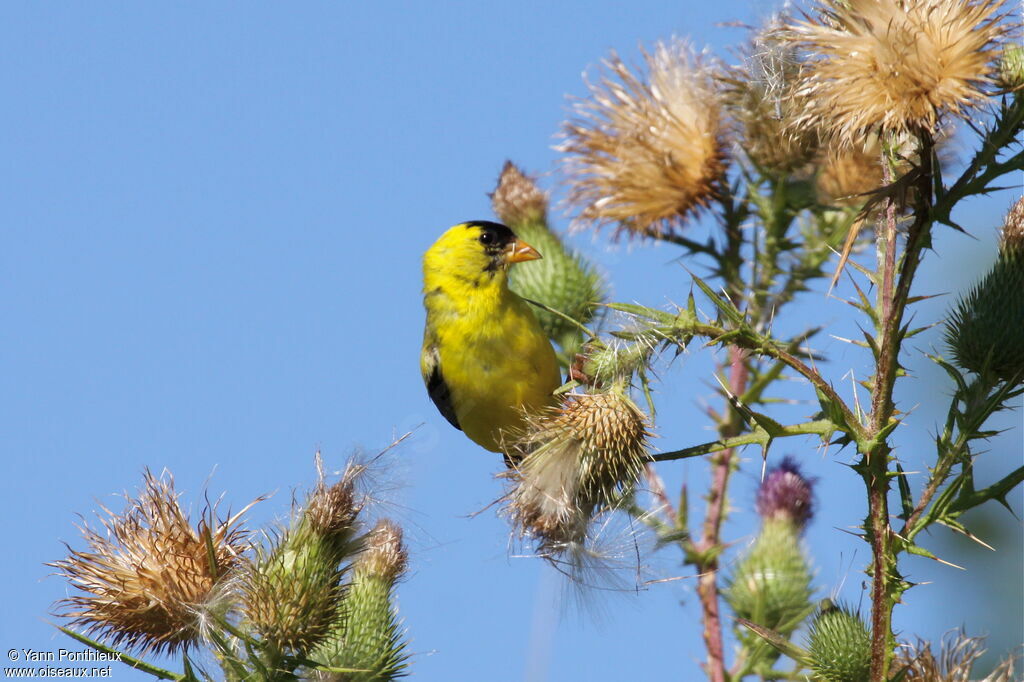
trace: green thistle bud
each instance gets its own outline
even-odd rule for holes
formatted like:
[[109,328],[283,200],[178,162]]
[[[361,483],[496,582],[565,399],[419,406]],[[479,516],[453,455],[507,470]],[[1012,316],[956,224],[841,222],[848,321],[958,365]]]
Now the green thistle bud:
[[[558,236],[548,228],[546,217],[546,197],[540,189],[511,162],[506,162],[492,199],[495,212],[518,236],[538,250],[544,258],[519,264],[509,272],[511,288],[525,298],[542,303],[583,324],[594,318],[594,304],[604,298],[602,279],[592,266],[580,256],[569,251]],[[533,309],[541,325],[551,339],[560,345],[566,362],[573,357],[581,342],[581,333],[577,327],[566,320],[545,310]]]
[[1024,85],[1024,47],[1017,45],[1010,45],[1005,47],[999,64],[999,84],[1003,87],[1009,89],[1016,89]]
[[336,620],[339,601],[342,593],[339,583],[341,576],[334,554],[303,524],[286,534],[269,552],[260,552],[244,576],[242,591],[244,626],[260,637],[270,650],[277,653],[292,653],[305,655],[325,638]]
[[342,604],[344,619],[325,642],[313,655],[313,659],[327,668],[342,669],[359,672],[334,672],[327,670],[317,670],[309,679],[360,682],[385,682],[404,676],[408,657],[397,613],[392,604],[393,587],[404,572],[407,564],[407,553],[403,544],[401,527],[384,519],[367,535],[365,548],[353,565],[354,576]]
[[980,375],[991,376],[1004,381],[1021,381],[1024,376],[1024,207],[1022,198],[1009,212],[1001,235],[999,255],[992,269],[969,293],[960,299],[950,316],[946,332],[946,340],[958,365]]
[[[799,538],[799,531],[793,523],[778,519],[766,519],[751,549],[736,565],[735,571],[727,580],[724,595],[735,615],[784,635],[792,633],[813,610],[811,581],[812,575]],[[760,639],[750,633],[745,633],[753,642]]]
[[584,347],[580,373],[589,379],[587,383],[598,385],[604,382],[620,379],[627,379],[647,365],[660,340],[652,334],[649,339],[646,335],[639,335],[637,339],[629,342],[612,341],[609,345],[591,348]]
[[811,626],[808,645],[811,665],[817,678],[830,682],[862,682],[868,678],[871,664],[870,632],[858,613],[854,613],[845,605],[829,605],[817,613]]
[[362,546],[357,537],[357,517],[361,509],[355,489],[355,479],[363,468],[351,464],[338,482],[329,487],[324,484],[321,470],[321,478],[294,524],[270,549],[258,552],[243,580],[243,612],[247,626],[276,652],[291,652],[305,655],[326,638],[339,619],[343,565],[355,555]]

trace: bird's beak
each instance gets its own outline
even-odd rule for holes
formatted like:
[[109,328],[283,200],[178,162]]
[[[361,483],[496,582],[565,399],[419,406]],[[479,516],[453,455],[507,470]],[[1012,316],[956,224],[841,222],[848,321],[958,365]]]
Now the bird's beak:
[[509,244],[506,250],[506,262],[510,264],[538,259],[542,258],[541,254],[526,242],[516,239]]

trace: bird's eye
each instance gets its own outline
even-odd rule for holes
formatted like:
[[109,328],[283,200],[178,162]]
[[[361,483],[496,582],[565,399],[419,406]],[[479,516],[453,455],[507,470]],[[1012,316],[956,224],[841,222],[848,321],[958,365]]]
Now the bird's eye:
[[488,231],[483,231],[479,238],[480,242],[485,245],[491,245],[495,240],[495,236],[492,232]]

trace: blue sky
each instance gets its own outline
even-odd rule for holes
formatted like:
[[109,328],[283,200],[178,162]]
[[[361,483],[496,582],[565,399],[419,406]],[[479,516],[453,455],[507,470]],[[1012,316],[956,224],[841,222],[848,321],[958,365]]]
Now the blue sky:
[[[114,493],[137,488],[143,468],[171,471],[196,511],[205,488],[236,510],[260,494],[277,491],[250,514],[254,525],[287,517],[293,491],[313,483],[315,450],[337,469],[354,449],[379,450],[396,435],[423,424],[389,460],[385,512],[407,527],[413,569],[398,593],[419,680],[691,679],[703,655],[692,575],[670,550],[651,558],[653,576],[673,579],[633,594],[593,596],[584,611],[558,605],[564,585],[537,560],[516,558],[505,523],[484,509],[501,494],[500,461],[449,427],[426,398],[417,369],[422,323],[419,256],[448,225],[491,216],[487,193],[509,157],[535,174],[554,170],[553,136],[566,113],[566,94],[583,95],[581,72],[615,49],[633,60],[639,44],[679,34],[724,56],[744,35],[722,21],[756,22],[774,3],[725,1],[715,3],[607,2],[517,3],[8,3],[0,11],[3,152],[0,287],[0,443],[6,468],[0,496],[6,543],[0,649],[70,647],[51,624],[50,606],[66,589],[43,563],[62,557],[62,541],[81,546],[74,524],[102,504],[119,509]],[[962,623],[1003,651],[1021,641],[1020,528],[1004,511],[981,514],[1001,552],[959,554],[966,573],[920,559],[905,563],[911,580],[930,583],[911,591],[897,614],[898,629],[933,639]],[[867,547],[847,532],[863,516],[863,496],[846,451],[823,453],[811,442],[790,442],[777,449],[795,454],[818,479],[820,511],[808,534],[821,592],[861,602]],[[669,248],[610,246],[605,236],[578,235],[571,241],[607,273],[616,299],[659,305],[684,299],[691,284]],[[1019,189],[975,201],[960,213],[974,237],[942,231],[924,267],[920,293],[957,292],[994,258],[994,229]],[[711,439],[700,405],[711,399],[709,351],[696,351],[661,369],[658,446],[667,451]],[[921,353],[937,343],[937,331],[919,341],[907,362],[916,377],[901,386],[901,405],[920,406],[899,441],[907,470],[923,470],[942,407],[927,403],[949,389]],[[754,451],[733,485],[735,510],[725,533],[741,547],[756,526],[751,501],[760,468]],[[979,461],[982,479],[1021,460],[1020,411],[996,420],[1006,432]],[[790,322],[794,328],[826,319],[849,337],[848,306],[809,293]],[[852,368],[862,379],[869,366],[862,352],[822,336],[836,383]],[[706,487],[705,464],[693,460],[661,468],[671,490]],[[982,586],[1004,580],[1003,621],[993,616]],[[941,316],[949,297],[919,306],[923,323]],[[937,553],[959,551],[954,539],[934,533]],[[114,679],[149,679],[120,669]]]

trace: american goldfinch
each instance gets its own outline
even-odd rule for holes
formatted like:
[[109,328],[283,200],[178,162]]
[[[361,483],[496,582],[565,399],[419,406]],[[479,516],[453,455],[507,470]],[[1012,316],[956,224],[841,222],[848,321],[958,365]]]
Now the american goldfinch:
[[522,429],[524,415],[554,403],[553,392],[561,383],[555,352],[528,303],[508,288],[507,271],[512,264],[542,258],[538,251],[521,240],[505,225],[480,220],[456,225],[443,234],[423,256],[426,321],[420,368],[430,397],[445,418],[483,448],[502,453],[502,437]]

